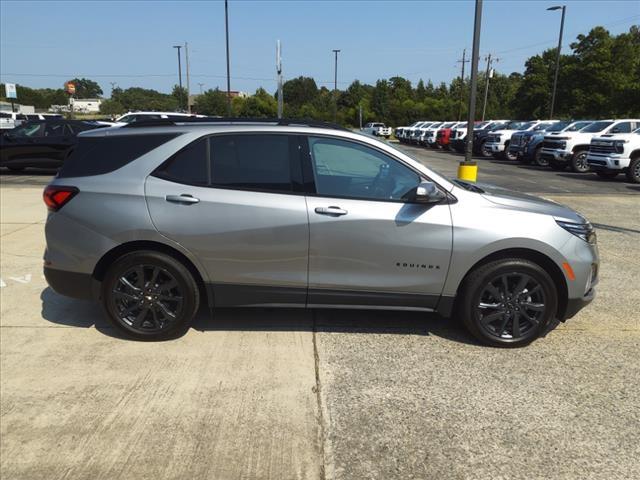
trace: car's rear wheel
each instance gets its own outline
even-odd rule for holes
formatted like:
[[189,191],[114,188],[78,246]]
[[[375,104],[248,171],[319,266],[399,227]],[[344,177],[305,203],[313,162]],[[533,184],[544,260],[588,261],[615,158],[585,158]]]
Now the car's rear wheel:
[[587,150],[577,150],[573,155],[571,159],[570,165],[572,170],[577,173],[585,173],[590,171],[590,167],[587,161]]
[[615,178],[618,174],[618,172],[598,171],[596,171],[596,175],[601,178],[604,179],[611,179]]
[[187,330],[199,306],[199,292],[197,284],[192,274],[181,262],[170,256],[155,251],[139,251],[122,256],[108,271],[102,285],[103,306],[111,323],[121,332],[133,338],[144,340],[161,340],[178,336]]
[[640,183],[640,156],[632,159],[626,173],[627,180],[632,183]]
[[458,309],[467,328],[477,339],[488,345],[500,347],[517,347],[526,345],[545,333],[553,322],[557,311],[558,297],[556,286],[548,273],[537,264],[529,260],[518,258],[509,258],[495,261],[481,266],[468,275],[463,284]]

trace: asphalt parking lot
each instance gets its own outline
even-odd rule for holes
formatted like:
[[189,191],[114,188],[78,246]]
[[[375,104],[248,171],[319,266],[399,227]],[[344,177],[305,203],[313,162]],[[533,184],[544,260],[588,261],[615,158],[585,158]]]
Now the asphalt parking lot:
[[[502,350],[478,346],[454,321],[417,313],[354,311],[220,310],[211,319],[203,310],[192,329],[181,339],[159,343],[142,343],[119,338],[104,320],[99,306],[62,297],[49,290],[41,274],[46,212],[40,193],[52,173],[0,174],[0,477],[10,479],[210,478],[215,479],[367,479],[451,478],[460,479],[619,479],[640,478],[640,327],[638,277],[640,270],[640,187],[620,181],[601,181],[596,176],[554,172],[491,160],[480,160],[479,181],[544,195],[579,210],[597,226],[602,264],[597,298],[591,306],[526,349]],[[454,174],[460,157],[446,152],[402,147],[442,173]]]

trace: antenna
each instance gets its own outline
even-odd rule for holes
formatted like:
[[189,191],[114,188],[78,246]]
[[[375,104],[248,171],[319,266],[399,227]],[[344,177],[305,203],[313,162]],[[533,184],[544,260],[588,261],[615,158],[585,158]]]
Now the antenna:
[[280,40],[277,40],[276,49],[276,67],[278,86],[278,111],[277,115],[279,119],[283,117],[283,90],[282,67],[281,48],[281,44]]

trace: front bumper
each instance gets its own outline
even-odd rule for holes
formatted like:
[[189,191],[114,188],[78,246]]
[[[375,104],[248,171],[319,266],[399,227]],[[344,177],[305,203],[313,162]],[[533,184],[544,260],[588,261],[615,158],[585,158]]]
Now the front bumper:
[[561,150],[554,149],[542,148],[541,155],[544,158],[549,160],[562,161],[566,162],[570,160],[573,154],[571,151]]
[[571,298],[567,300],[567,306],[564,314],[560,320],[564,321],[573,317],[582,309],[589,305],[594,299],[596,294],[594,288],[591,288],[582,298],[572,299]]
[[587,162],[593,170],[620,171],[629,166],[630,160],[622,155],[596,155],[588,154],[587,158]]
[[505,145],[501,143],[488,143],[484,146],[493,153],[500,153],[504,151],[505,149]]

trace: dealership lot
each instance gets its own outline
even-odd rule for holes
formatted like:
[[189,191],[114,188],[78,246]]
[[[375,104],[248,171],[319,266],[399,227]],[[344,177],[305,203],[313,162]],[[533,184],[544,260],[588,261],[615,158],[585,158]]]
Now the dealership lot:
[[[3,478],[212,478],[629,478],[640,477],[640,417],[636,403],[640,395],[640,326],[637,279],[640,263],[640,188],[622,180],[602,181],[594,175],[559,173],[496,160],[479,160],[479,181],[544,195],[579,210],[597,226],[602,262],[598,296],[592,305],[533,345],[520,350],[499,350],[478,346],[456,323],[417,313],[347,311],[221,310],[211,319],[202,311],[194,327],[180,340],[146,344],[119,338],[104,320],[99,306],[58,296],[48,288],[41,274],[45,209],[40,196],[50,172],[0,176],[1,226],[0,343],[2,439],[0,465]],[[440,151],[401,147],[446,175],[455,173],[460,156]]]

